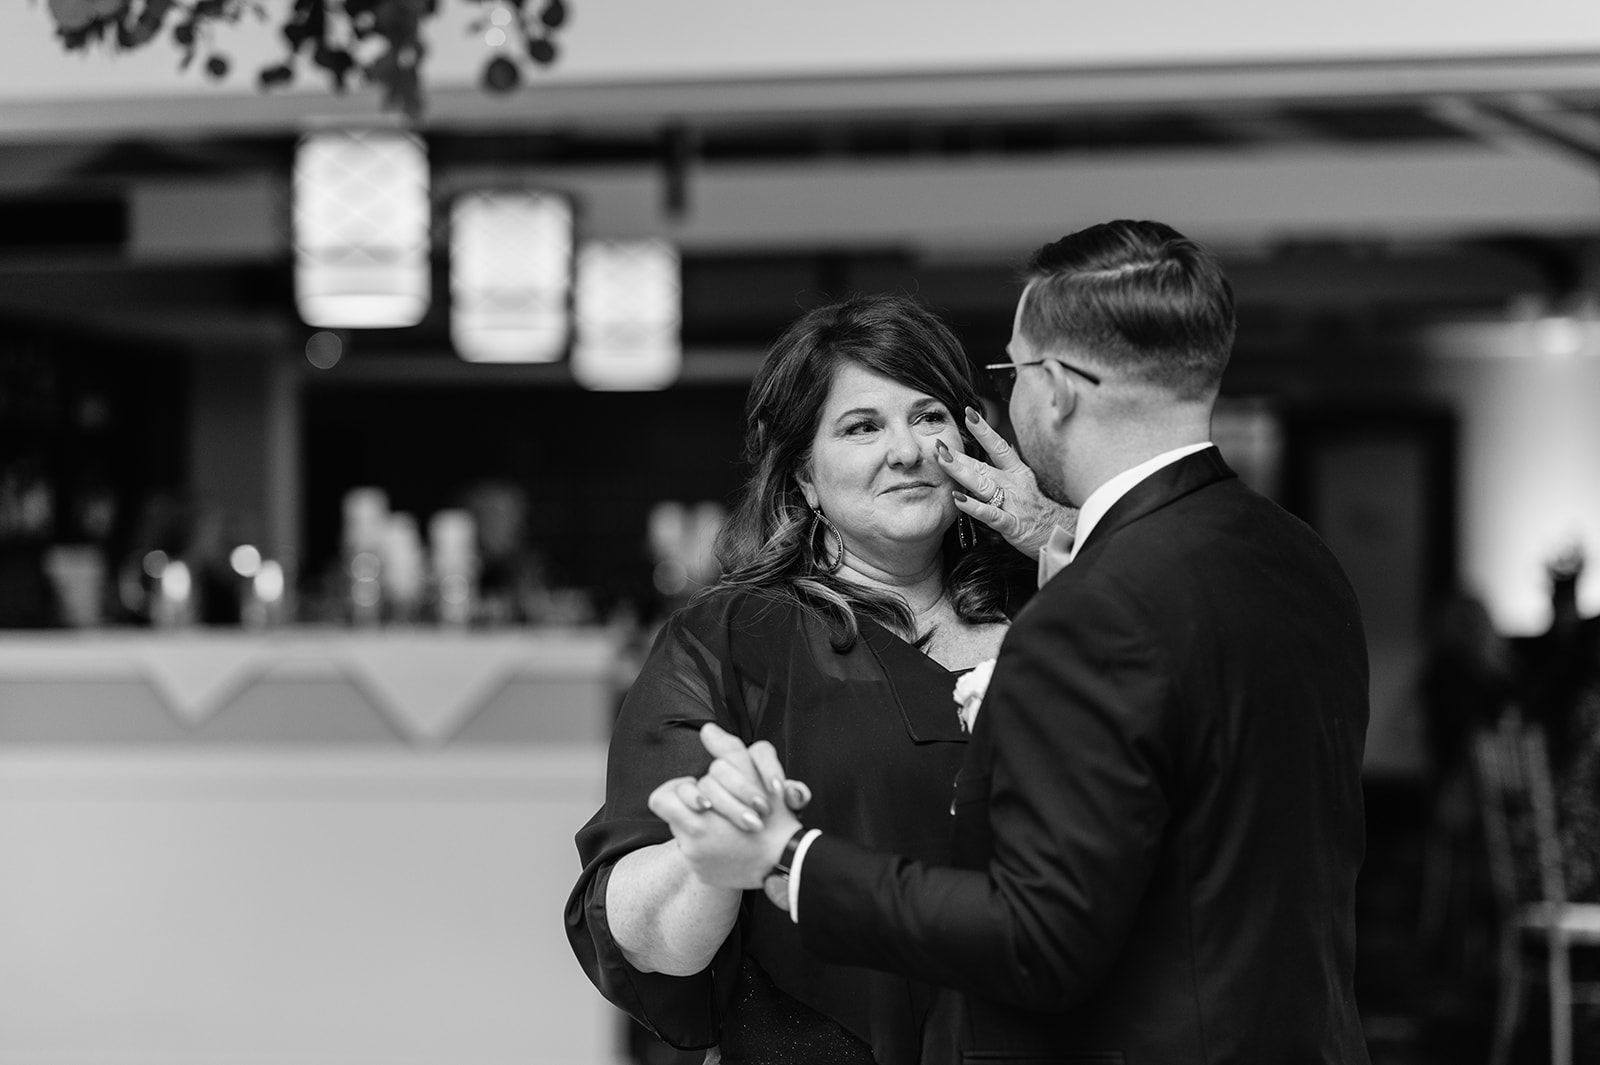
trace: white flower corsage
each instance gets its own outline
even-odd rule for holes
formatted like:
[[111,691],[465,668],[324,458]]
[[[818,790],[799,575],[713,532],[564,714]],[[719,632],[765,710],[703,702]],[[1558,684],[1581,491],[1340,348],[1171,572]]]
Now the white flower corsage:
[[979,664],[958,678],[954,688],[953,697],[958,707],[958,717],[964,731],[971,734],[995,666],[995,659],[989,659]]

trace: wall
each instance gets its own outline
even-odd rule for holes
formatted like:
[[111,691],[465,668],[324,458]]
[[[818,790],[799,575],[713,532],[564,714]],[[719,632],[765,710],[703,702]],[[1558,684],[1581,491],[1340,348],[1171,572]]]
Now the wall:
[[1579,588],[1580,608],[1585,615],[1600,614],[1600,354],[1591,338],[1589,351],[1561,358],[1539,354],[1527,325],[1485,324],[1440,328],[1427,337],[1424,389],[1453,406],[1460,416],[1461,568],[1463,580],[1484,597],[1499,628],[1520,635],[1542,632],[1549,620],[1549,599],[1543,565],[1559,551],[1575,542],[1588,550],[1589,572]]

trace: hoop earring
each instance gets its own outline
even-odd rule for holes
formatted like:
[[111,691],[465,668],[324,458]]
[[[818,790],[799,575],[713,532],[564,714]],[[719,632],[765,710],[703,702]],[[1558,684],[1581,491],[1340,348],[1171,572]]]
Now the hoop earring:
[[[836,572],[842,564],[845,551],[845,545],[840,531],[822,512],[819,508],[814,508],[814,520],[810,535],[813,552],[813,564],[830,574]],[[834,537],[837,545],[837,554],[831,562],[821,561],[826,559],[826,550],[818,551],[816,545],[818,524],[824,529],[824,540],[829,532]]]
[[956,529],[958,536],[958,543],[962,550],[969,550],[977,545],[977,536],[976,529],[969,515],[962,513],[958,517],[956,523]]

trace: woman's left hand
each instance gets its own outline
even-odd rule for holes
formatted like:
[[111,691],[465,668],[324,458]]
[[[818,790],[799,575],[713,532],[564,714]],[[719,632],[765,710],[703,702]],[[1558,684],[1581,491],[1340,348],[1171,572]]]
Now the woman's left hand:
[[959,510],[999,532],[1013,546],[1031,559],[1037,559],[1056,526],[1072,533],[1076,525],[1077,511],[1051,500],[1039,490],[1034,473],[1011,445],[972,408],[966,410],[966,425],[991,460],[987,464],[974,456],[956,454],[941,444],[937,450],[940,468],[960,487],[954,502]]

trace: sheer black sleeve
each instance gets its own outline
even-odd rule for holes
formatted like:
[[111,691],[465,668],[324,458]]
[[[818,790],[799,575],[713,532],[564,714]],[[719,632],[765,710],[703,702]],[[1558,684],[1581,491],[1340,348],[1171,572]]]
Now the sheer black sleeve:
[[672,777],[704,774],[711,761],[699,742],[699,727],[712,720],[740,736],[747,732],[732,717],[725,694],[726,679],[724,637],[691,624],[680,614],[664,627],[622,705],[609,747],[605,804],[575,837],[583,870],[564,911],[568,937],[582,967],[602,994],[669,1044],[684,1050],[717,1044],[721,1015],[733,991],[741,949],[739,925],[735,926],[706,970],[687,978],[640,972],[627,962],[612,936],[606,911],[606,888],[615,863],[630,851],[671,839],[670,830],[647,807],[648,796],[660,783]]

